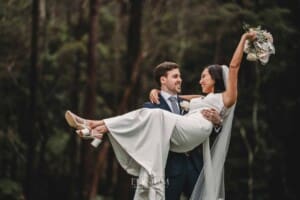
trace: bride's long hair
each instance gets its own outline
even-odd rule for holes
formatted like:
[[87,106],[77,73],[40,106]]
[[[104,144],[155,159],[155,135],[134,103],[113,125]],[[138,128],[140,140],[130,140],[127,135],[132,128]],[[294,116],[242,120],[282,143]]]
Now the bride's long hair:
[[209,73],[211,77],[215,82],[214,89],[214,93],[221,93],[225,91],[225,88],[223,76],[223,71],[222,66],[217,64],[213,64],[206,67],[207,68]]

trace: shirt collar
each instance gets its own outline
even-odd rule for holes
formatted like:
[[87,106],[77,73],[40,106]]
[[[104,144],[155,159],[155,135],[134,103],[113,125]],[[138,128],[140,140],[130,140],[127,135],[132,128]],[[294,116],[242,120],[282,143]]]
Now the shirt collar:
[[172,95],[162,90],[161,91],[160,93],[163,98],[168,100],[170,98],[168,97],[175,96],[177,98],[178,98],[177,95]]

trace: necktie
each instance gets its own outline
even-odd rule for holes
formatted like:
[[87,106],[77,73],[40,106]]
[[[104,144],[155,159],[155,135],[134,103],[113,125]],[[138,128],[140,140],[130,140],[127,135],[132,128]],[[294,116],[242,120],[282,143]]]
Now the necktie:
[[179,108],[177,104],[177,98],[175,96],[171,96],[170,98],[169,96],[169,99],[171,103],[173,113],[180,114],[180,112]]

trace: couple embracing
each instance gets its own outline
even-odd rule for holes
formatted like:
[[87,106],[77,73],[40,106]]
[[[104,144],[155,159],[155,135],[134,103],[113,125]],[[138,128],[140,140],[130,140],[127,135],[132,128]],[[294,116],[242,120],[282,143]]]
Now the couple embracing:
[[[182,195],[186,198],[190,198],[195,184],[203,166],[203,161],[201,145],[187,152],[179,152],[169,151],[165,169],[165,200],[179,200]],[[159,108],[181,115],[186,114],[189,108],[189,99],[193,97],[199,97],[199,95],[180,96],[182,80],[179,65],[173,62],[164,62],[155,67],[154,72],[154,78],[156,82],[160,87],[160,91],[156,90],[151,90],[149,97],[151,101],[144,104],[144,108]],[[203,109],[201,112],[205,118],[213,123],[214,127],[212,133],[213,134],[219,133],[221,126],[221,118],[218,112],[213,109]]]
[[[78,135],[84,138],[94,138],[101,139],[105,133],[108,136],[120,165],[130,174],[138,177],[134,200],[152,200],[175,199],[180,197],[169,196],[169,192],[174,193],[184,191],[191,200],[210,200],[225,199],[224,180],[224,165],[229,145],[233,117],[237,95],[238,74],[243,56],[243,51],[246,40],[253,40],[256,36],[256,32],[250,31],[242,35],[231,60],[229,66],[216,64],[205,67],[201,74],[199,83],[205,96],[197,95],[177,95],[181,88],[181,79],[179,69],[175,67],[165,72],[161,70],[162,66],[170,64],[176,66],[174,63],[163,63],[156,68],[157,74],[156,79],[161,86],[161,92],[151,91],[150,96],[159,96],[159,104],[146,103],[144,107],[119,116],[98,120],[83,119],[70,111],[66,112],[65,116],[69,125],[77,130]],[[172,174],[168,174],[170,168],[177,168],[186,167],[193,174],[190,179],[182,175],[177,182],[172,180]],[[222,116],[222,128],[215,138],[211,147],[210,145],[210,136],[220,123],[219,116]],[[188,112],[183,115],[180,106],[180,99],[190,100]],[[196,149],[202,143],[203,167],[201,165],[201,160],[197,159]],[[181,156],[186,161],[181,162],[177,154]],[[176,97],[175,102],[170,97]],[[172,160],[172,154],[176,157]]]

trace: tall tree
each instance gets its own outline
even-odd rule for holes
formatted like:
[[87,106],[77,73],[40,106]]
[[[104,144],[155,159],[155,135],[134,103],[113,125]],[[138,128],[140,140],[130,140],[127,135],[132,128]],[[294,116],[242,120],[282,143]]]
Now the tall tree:
[[[89,0],[89,32],[88,43],[87,78],[87,82],[85,98],[84,105],[84,116],[87,118],[94,118],[96,107],[96,83],[97,75],[96,71],[97,63],[97,51],[96,47],[98,42],[98,12],[100,4],[100,0]],[[83,193],[84,199],[90,199],[91,195],[93,175],[93,171],[95,168],[95,162],[96,158],[91,149],[92,148],[89,143],[83,144],[82,153],[82,160],[84,164],[83,170],[84,184],[83,189]]]
[[141,28],[143,1],[139,0],[130,0],[129,5],[129,20],[127,38],[127,48],[125,64],[125,85],[126,85],[123,96],[121,100],[121,104],[118,111],[120,114],[125,112],[134,105],[134,95],[131,95],[135,92],[134,90],[138,81],[140,70],[140,66],[143,56],[141,49]]
[[[129,20],[127,38],[127,48],[125,66],[125,85],[126,85],[122,99],[118,111],[119,115],[121,113],[127,112],[130,108],[134,107],[136,103],[136,98],[135,100],[137,89],[136,91],[138,81],[139,81],[140,66],[143,59],[143,55],[141,49],[141,26],[143,5],[144,1],[142,0],[129,0]],[[119,168],[118,181],[115,196],[116,199],[131,199],[129,191],[132,186],[130,183],[130,179],[127,173],[123,169]]]
[[32,7],[32,21],[31,44],[31,61],[29,73],[29,87],[30,95],[28,111],[26,114],[25,120],[27,121],[25,124],[25,129],[26,133],[28,150],[27,151],[27,158],[26,173],[25,190],[25,194],[27,199],[36,199],[34,192],[35,183],[36,179],[35,167],[34,162],[36,158],[35,156],[36,138],[37,133],[35,128],[36,122],[37,101],[38,79],[38,57],[39,52],[38,48],[39,44],[39,14],[40,0],[33,0]]
[[[82,156],[80,160],[81,150],[82,152],[81,146],[81,142],[78,137],[74,134],[72,134],[70,143],[70,154],[73,158],[71,161],[72,168],[70,173],[72,174],[70,181],[70,190],[69,199],[83,199],[83,193],[79,192],[76,193],[71,191],[82,191],[85,185],[84,178],[84,162],[79,162],[82,161]],[[72,77],[72,81],[70,90],[71,108],[75,113],[79,113],[79,102],[80,98],[79,95],[80,93],[78,89],[80,84],[80,75],[81,71],[80,69],[80,65],[83,61],[83,54],[81,49],[77,49],[75,53],[75,59],[73,65],[74,65]],[[78,14],[77,21],[75,25],[75,30],[71,29],[70,34],[74,34],[76,41],[80,43],[83,35],[84,35],[84,16],[86,5],[87,0],[78,0],[76,10]],[[71,9],[68,18],[71,18],[72,14],[73,14]]]

